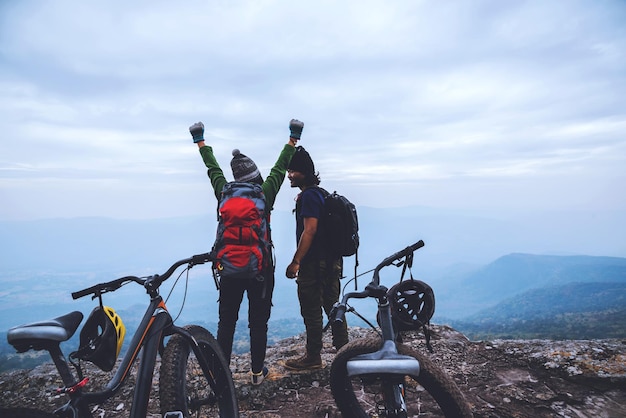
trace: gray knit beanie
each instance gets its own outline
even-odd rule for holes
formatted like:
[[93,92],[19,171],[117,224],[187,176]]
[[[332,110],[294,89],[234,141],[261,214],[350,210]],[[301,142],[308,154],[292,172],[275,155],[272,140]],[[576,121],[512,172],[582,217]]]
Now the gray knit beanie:
[[256,179],[261,177],[260,173],[255,163],[249,158],[243,154],[242,155],[238,149],[234,149],[232,152],[233,157],[231,161],[231,166],[233,174],[235,181],[242,182],[251,182]]

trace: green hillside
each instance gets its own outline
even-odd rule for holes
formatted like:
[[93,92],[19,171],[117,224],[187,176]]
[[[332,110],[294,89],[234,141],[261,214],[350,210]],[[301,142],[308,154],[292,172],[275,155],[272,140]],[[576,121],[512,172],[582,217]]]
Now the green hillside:
[[511,298],[471,316],[464,320],[450,321],[453,326],[474,340],[500,338],[533,339],[577,339],[626,338],[626,283],[615,282],[613,283],[573,283],[561,286],[554,286],[528,291]]
[[457,277],[451,287],[439,286],[443,289],[439,293],[437,283],[432,284],[441,303],[438,308],[439,314],[449,318],[462,319],[479,312],[486,307],[494,306],[509,298],[515,298],[525,292],[546,287],[562,286],[571,283],[626,283],[626,258],[586,256],[553,256],[522,254],[516,253],[501,257],[493,262],[462,277]]

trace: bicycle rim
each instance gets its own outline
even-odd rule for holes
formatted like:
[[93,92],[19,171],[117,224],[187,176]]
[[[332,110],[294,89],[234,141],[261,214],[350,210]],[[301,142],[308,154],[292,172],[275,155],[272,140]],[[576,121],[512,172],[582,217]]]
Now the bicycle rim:
[[230,371],[217,342],[210,332],[200,326],[186,326],[187,331],[191,332],[201,348],[207,360],[210,373],[214,378],[214,382],[209,382],[205,376],[198,360],[185,340],[179,334],[171,337],[163,353],[160,374],[160,395],[161,411],[164,416],[169,412],[179,411],[186,417],[239,417],[235,390]]
[[[347,376],[346,365],[348,360],[360,354],[374,352],[380,348],[381,340],[376,338],[352,341],[339,351],[331,367],[330,384],[336,403],[344,418],[391,417],[471,417],[472,413],[462,394],[452,379],[429,359],[420,353],[401,344],[398,345],[398,352],[416,358],[420,363],[420,376],[377,375]],[[407,411],[397,410],[398,398],[394,399],[394,390],[401,393]]]

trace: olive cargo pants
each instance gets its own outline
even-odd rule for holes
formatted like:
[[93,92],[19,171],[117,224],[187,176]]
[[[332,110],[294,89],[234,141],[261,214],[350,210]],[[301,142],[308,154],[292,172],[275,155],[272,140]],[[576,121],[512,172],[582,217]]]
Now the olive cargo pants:
[[[301,313],[305,325],[307,340],[306,347],[307,353],[315,355],[321,353],[322,345],[323,315],[322,310],[328,315],[331,311],[334,304],[339,301],[340,291],[340,281],[342,274],[343,260],[340,258],[330,263],[330,269],[327,269],[327,262],[323,260],[306,261],[301,266],[296,280]],[[342,324],[332,324],[332,336],[333,346],[340,348],[348,342],[347,325],[345,320]]]

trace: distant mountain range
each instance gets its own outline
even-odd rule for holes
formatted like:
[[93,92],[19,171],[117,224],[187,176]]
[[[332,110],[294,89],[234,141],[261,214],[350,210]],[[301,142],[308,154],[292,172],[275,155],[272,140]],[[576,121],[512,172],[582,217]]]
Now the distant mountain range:
[[[411,274],[433,286],[436,297],[435,323],[449,322],[463,332],[476,336],[508,337],[542,335],[546,338],[603,338],[609,336],[626,337],[625,309],[626,258],[613,256],[626,254],[624,214],[620,212],[598,216],[588,213],[539,213],[521,216],[491,216],[414,207],[388,209],[358,208],[361,236],[358,271],[358,287],[363,288],[371,278],[371,269],[386,256],[423,238],[427,245],[416,253]],[[80,310],[87,314],[95,304],[90,300],[71,301],[70,292],[104,281],[130,274],[140,275],[161,273],[176,260],[210,250],[215,234],[215,212],[208,208],[205,216],[135,221],[100,218],[54,219],[12,222],[0,221],[0,333],[13,325],[63,314],[73,310]],[[281,331],[300,332],[295,282],[285,278],[284,272],[295,248],[294,218],[291,212],[275,211],[272,218],[272,230],[277,257],[276,280],[272,321],[296,320],[281,328],[273,338],[285,338]],[[217,292],[208,266],[197,266],[192,273],[186,298],[175,293],[168,305],[175,312],[177,300],[185,301],[183,321],[210,323],[217,319]],[[128,292],[119,291],[105,301],[117,309],[131,325],[136,312],[137,298],[146,292],[129,286]],[[345,259],[343,283],[349,291],[353,289],[354,257]],[[375,303],[357,300],[354,307],[369,320],[375,321]],[[389,287],[399,280],[400,269],[389,267],[382,271],[381,282]],[[348,316],[349,324],[362,324],[353,316]],[[239,318],[248,317],[244,302]],[[241,337],[245,338],[247,328],[242,324]]]
[[[439,324],[447,323],[474,340],[501,339],[581,339],[626,338],[626,259],[610,257],[566,256],[539,256],[513,253],[470,273],[464,272],[449,281],[441,292],[436,291],[436,312],[432,322]],[[54,279],[30,279],[39,282],[28,299],[30,306],[9,308],[32,288],[27,281],[19,281],[25,286],[23,291],[11,284],[3,289],[5,301],[0,309],[6,328],[0,330],[0,336],[11,325],[54,316],[77,309],[87,314],[95,302],[63,300],[62,292],[50,290],[55,288]],[[293,306],[296,301],[294,289],[277,289],[274,296],[275,313],[270,323],[270,341],[276,341],[303,332],[302,322]],[[216,299],[206,297],[203,292],[194,291],[188,298],[185,305],[186,316],[182,323],[199,323],[214,333],[216,329]],[[136,299],[142,291],[134,287],[130,306],[125,307],[120,298],[110,296],[106,303],[114,306],[125,322],[128,334],[133,332],[146,306]],[[46,357],[16,356],[4,337],[0,342],[0,369],[32,366],[46,360]],[[244,302],[237,329],[235,351],[240,353],[249,350],[246,307]],[[371,301],[358,301],[365,302],[355,306],[357,311],[375,323],[375,303]],[[351,314],[348,319],[349,326],[366,326]],[[64,344],[67,350],[75,349],[78,340],[76,335],[70,342]],[[47,291],[59,296],[46,300]],[[170,311],[176,314],[177,310],[169,302]],[[189,284],[197,290],[198,284],[192,280]],[[365,286],[366,282],[361,281],[359,287]],[[92,284],[81,281],[82,286]],[[78,283],[74,283],[74,290],[78,289]],[[12,297],[11,303],[6,299]]]
[[[449,210],[424,207],[379,208],[358,207],[361,242],[359,251],[360,271],[366,271],[388,255],[421,239],[427,244],[416,256],[415,271],[428,275],[430,281],[437,280],[449,272],[483,266],[502,256],[513,253],[568,255],[626,256],[626,212],[552,211],[497,212]],[[208,251],[214,242],[216,223],[215,207],[207,207],[202,215],[175,218],[128,220],[93,217],[20,221],[0,221],[0,263],[5,271],[14,270],[79,271],[85,267],[99,271],[158,267],[193,254]],[[275,210],[272,214],[272,234],[278,258],[277,272],[281,278],[295,247],[295,221],[291,211]],[[345,259],[349,265],[353,259]]]
[[512,254],[500,258],[484,267],[458,277],[438,296],[441,301],[438,305],[439,319],[446,321],[472,338],[478,339],[501,338],[540,338],[555,339],[578,338],[582,339],[626,337],[626,258],[578,256],[542,256],[522,254]]
[[507,299],[517,297],[532,289],[550,288],[571,283],[585,283],[626,282],[626,258],[581,256],[546,256],[523,254],[512,254],[502,257],[487,265],[449,279],[438,294],[443,303],[441,310],[445,316],[457,318],[467,318],[483,309],[491,307]]

